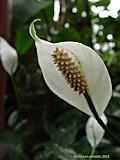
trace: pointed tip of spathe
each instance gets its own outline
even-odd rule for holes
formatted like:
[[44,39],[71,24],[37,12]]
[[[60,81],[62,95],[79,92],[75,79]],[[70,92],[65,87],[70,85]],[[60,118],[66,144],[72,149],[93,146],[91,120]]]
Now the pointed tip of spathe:
[[31,23],[29,27],[29,32],[32,38],[36,41],[40,41],[40,39],[37,35],[36,32],[34,23],[35,24],[37,22],[41,22],[41,19],[34,19]]

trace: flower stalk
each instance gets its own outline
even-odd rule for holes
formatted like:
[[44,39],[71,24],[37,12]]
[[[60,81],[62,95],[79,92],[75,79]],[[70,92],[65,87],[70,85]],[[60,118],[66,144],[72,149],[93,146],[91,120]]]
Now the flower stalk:
[[11,80],[13,87],[16,99],[16,101],[18,109],[19,109],[21,102],[20,104],[20,99],[18,93],[17,86],[13,75],[9,76],[11,77]]
[[92,160],[96,150],[96,146],[95,145],[92,149],[90,156],[92,156],[88,159],[91,160]]
[[95,108],[90,96],[89,95],[87,91],[84,93],[84,95],[88,103],[90,109],[93,114],[94,117],[100,125],[105,131],[108,136],[112,139],[113,139],[113,140],[116,144],[120,145],[120,141],[115,137],[113,136],[108,128],[103,122],[101,118],[99,118],[98,114]]

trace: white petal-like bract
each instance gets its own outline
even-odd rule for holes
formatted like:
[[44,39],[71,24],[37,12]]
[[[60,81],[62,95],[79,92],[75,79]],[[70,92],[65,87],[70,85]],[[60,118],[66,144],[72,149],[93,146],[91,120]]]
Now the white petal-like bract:
[[1,36],[0,38],[0,59],[4,68],[6,72],[10,75],[14,74],[17,68],[18,64],[18,56],[16,50],[5,41],[7,40],[4,40]]
[[[86,99],[83,94],[78,95],[80,94],[79,93],[74,91],[66,81],[61,73],[56,66],[53,61],[53,57],[51,56],[56,49],[57,48],[66,49],[67,53],[72,55],[76,57],[79,62],[79,66],[78,67],[82,69],[88,85],[88,91],[89,95],[91,98],[99,117],[101,116],[107,106],[112,94],[112,89],[111,80],[109,76],[109,74],[105,65],[102,59],[101,58],[95,51],[88,47],[80,43],[76,42],[67,42],[51,43],[38,38],[35,31],[33,24],[31,24],[30,28],[30,32],[31,36],[35,39],[35,43],[37,50],[38,61],[44,77],[45,81],[50,89],[58,96],[73,106],[77,108],[87,114],[91,116],[93,116],[93,115],[89,107]],[[33,31],[33,36],[32,34]]]
[[[88,141],[92,147],[94,147],[98,145],[101,141],[104,135],[105,131],[104,130],[98,123],[94,117],[90,117],[87,122],[86,127],[86,136]],[[107,125],[107,121],[108,122],[106,117],[105,114],[102,114],[101,118],[105,125]]]
[[74,91],[66,82],[64,78],[61,73],[53,62],[53,59],[51,55],[56,48],[62,48],[66,50],[75,54],[78,58],[80,62],[86,78],[88,84],[89,92],[90,95],[96,109],[97,113],[101,116],[107,106],[108,103],[111,97],[112,92],[111,81],[107,70],[102,60],[95,51],[94,51],[88,47],[80,43],[74,42],[63,42],[54,44],[45,42],[46,41],[36,41],[35,44],[37,49],[38,61],[42,71],[45,80],[49,88],[58,96],[67,102],[75,107],[91,116],[92,116],[92,114],[90,110],[87,102],[83,94],[79,95],[79,93]]

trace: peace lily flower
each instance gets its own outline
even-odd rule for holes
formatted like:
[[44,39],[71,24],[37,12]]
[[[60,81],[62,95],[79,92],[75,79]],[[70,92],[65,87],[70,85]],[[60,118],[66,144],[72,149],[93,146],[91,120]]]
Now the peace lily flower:
[[[105,132],[103,128],[99,125],[95,118],[91,117],[90,117],[87,122],[86,125],[86,136],[88,141],[92,147],[96,147],[101,141],[103,137]],[[108,122],[106,117],[105,114],[102,114],[101,118],[105,125],[107,125],[107,121]]]
[[35,21],[40,21],[40,19],[35,19],[31,24],[29,29],[31,35],[35,41],[35,45],[37,50],[38,61],[44,77],[46,83],[51,90],[52,91],[59,97],[80,110],[91,116],[93,116],[93,114],[90,109],[88,102],[85,97],[85,93],[87,92],[91,99],[99,116],[99,118],[104,111],[111,97],[112,91],[111,81],[108,72],[104,63],[100,57],[95,51],[88,47],[80,43],[76,42],[70,42],[51,43],[41,39],[37,37],[36,32],[34,26]]
[[18,64],[18,58],[16,50],[7,43],[6,40],[1,37],[0,38],[0,59],[4,68],[6,72],[10,75],[14,74],[17,68]]

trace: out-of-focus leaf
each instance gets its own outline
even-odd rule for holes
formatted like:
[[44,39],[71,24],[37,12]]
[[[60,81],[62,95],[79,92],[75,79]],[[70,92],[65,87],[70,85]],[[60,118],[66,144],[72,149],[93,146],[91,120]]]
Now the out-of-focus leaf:
[[110,146],[108,142],[106,141],[107,142],[103,141],[102,142],[99,146],[99,152],[101,155],[105,154],[109,156],[109,158],[107,159],[106,157],[106,160],[110,160],[110,159],[113,160],[119,160],[120,158],[120,153],[119,155],[120,151],[120,147],[118,146],[119,147],[115,146]]
[[14,110],[9,117],[8,122],[9,127],[10,126],[14,126],[16,124],[18,116],[18,111],[16,110]]
[[45,159],[49,160],[47,159],[52,155],[53,156],[57,156],[55,157],[61,160],[73,160],[74,159],[74,155],[76,154],[74,150],[69,148],[66,148],[57,144],[52,143],[48,142],[49,143],[46,143],[45,147],[46,149],[44,153]]
[[106,111],[107,115],[111,116],[112,114],[113,116],[115,112],[119,110],[120,110],[120,102],[118,97],[111,97],[113,98],[109,101],[111,102],[109,103]]
[[[99,18],[98,24],[101,25],[103,25],[105,27],[104,31],[105,33],[109,33],[114,34],[114,30],[116,26],[115,23],[116,25],[116,20],[113,18],[109,16],[110,17],[104,18]],[[103,36],[104,36],[104,35],[103,34]]]
[[26,0],[22,0],[20,1],[15,1],[15,3],[13,3],[13,17],[17,22],[22,23],[26,22],[27,21],[33,16],[37,13],[42,9],[49,5],[51,2],[51,0],[39,0],[41,1],[37,0],[28,0],[30,1]]
[[47,24],[50,23],[50,25],[53,20],[54,10],[54,4],[52,1],[51,4],[44,8],[40,10],[40,11],[37,16],[39,18],[41,18],[42,22],[46,22]]
[[84,11],[85,7],[84,6],[84,1],[82,0],[78,0],[76,3],[78,10],[78,12],[82,13],[80,12]]
[[76,135],[77,131],[77,127],[75,123],[72,124],[65,128],[63,127],[61,127],[57,129],[55,127],[51,126],[48,127],[47,130],[49,134],[50,135],[52,140],[56,143],[61,144],[65,146],[67,146],[73,143],[75,140]]
[[110,2],[110,0],[101,0],[99,1],[93,4],[96,6],[108,6]]
[[83,138],[78,141],[74,144],[75,151],[78,153],[90,153],[91,151],[91,147],[88,142],[85,136]]
[[22,137],[18,134],[14,132],[7,130],[2,130],[1,128],[0,133],[0,142],[2,142],[8,144],[10,147],[10,149],[12,160],[22,160],[22,149],[23,141]]
[[74,41],[78,41],[79,42],[80,41],[80,37],[78,32],[76,32],[78,31],[73,28],[66,28],[68,29],[64,28],[65,29],[61,30],[61,32],[55,37],[56,41],[60,41],[58,42],[63,41],[71,41],[69,40]]
[[17,31],[16,36],[16,42],[15,40],[16,45],[15,43],[16,47],[18,53],[23,55],[24,54],[26,53],[29,48],[30,48],[33,43],[33,41],[29,35],[28,30],[24,29],[25,28],[21,28]]
[[104,61],[105,63],[106,61],[107,66],[113,65],[111,64],[113,63],[115,56],[115,54],[110,54],[109,52],[105,52],[105,53],[101,55],[101,56]]

